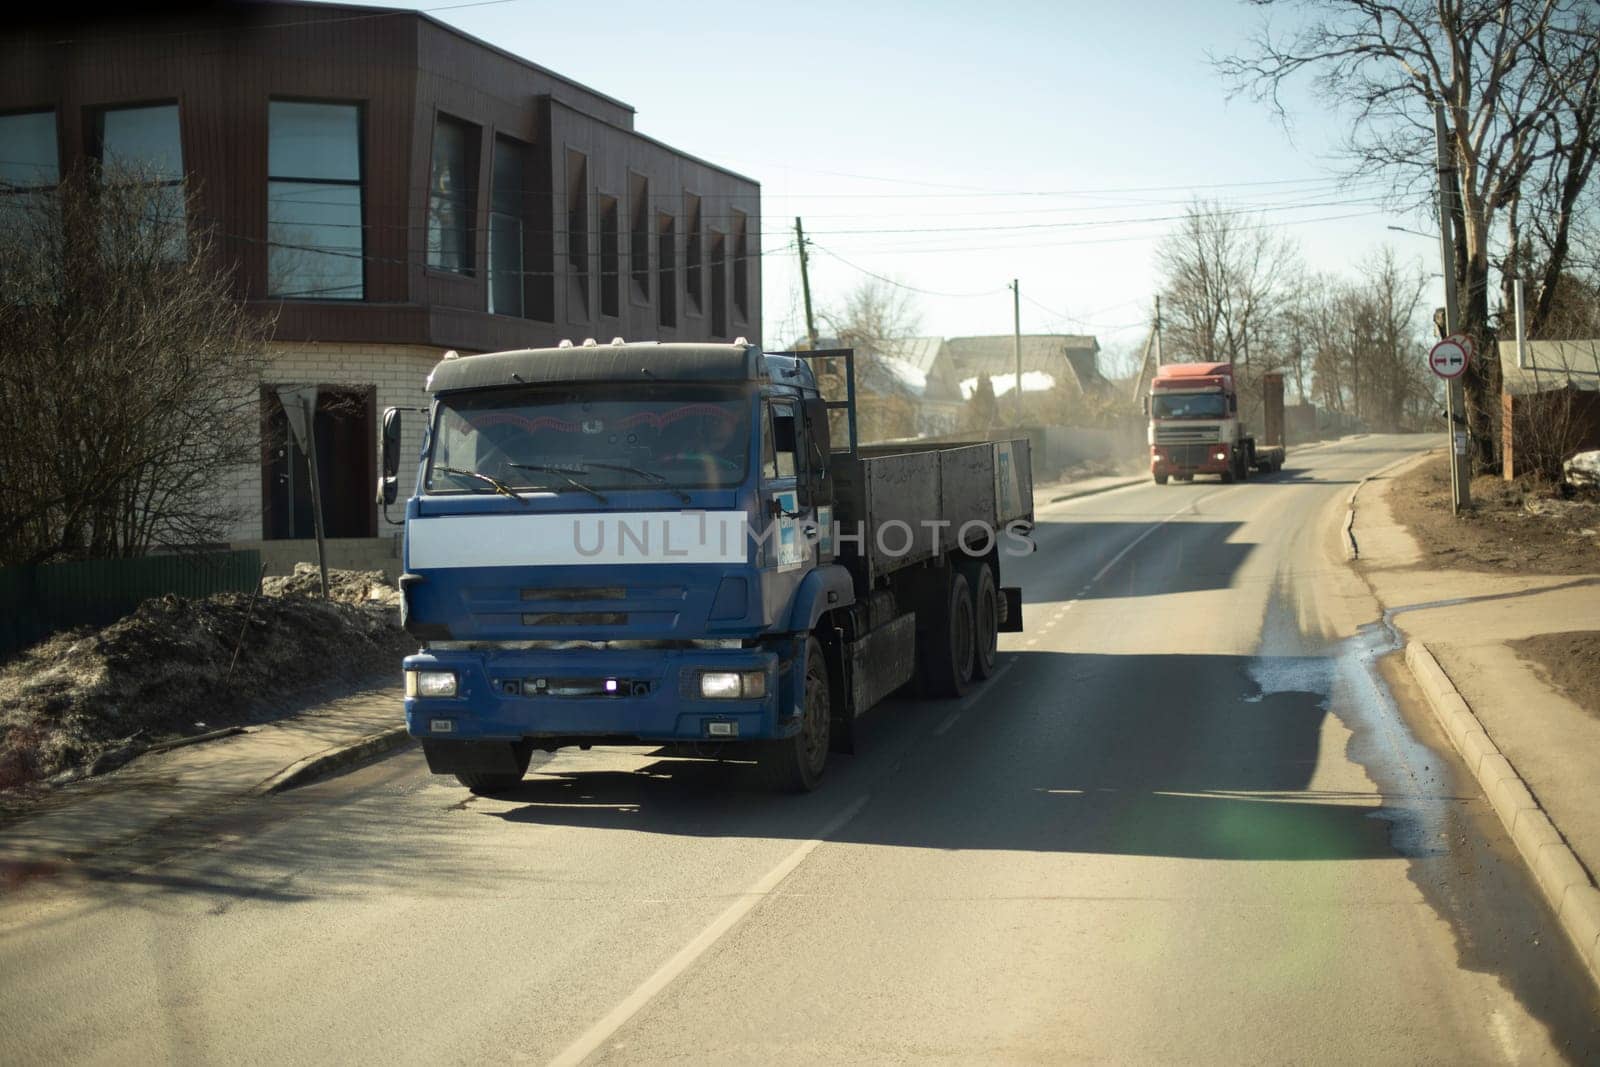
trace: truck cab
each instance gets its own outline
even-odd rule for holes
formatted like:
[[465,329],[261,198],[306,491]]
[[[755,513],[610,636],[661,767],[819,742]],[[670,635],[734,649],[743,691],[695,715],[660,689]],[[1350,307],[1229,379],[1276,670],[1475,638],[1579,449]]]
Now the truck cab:
[[[1244,480],[1253,468],[1270,472],[1282,466],[1282,375],[1267,374],[1262,381],[1268,436],[1262,441],[1246,427],[1233,367],[1230,363],[1174,363],[1158,367],[1145,401],[1152,477],[1157,484],[1164,484],[1171,478],[1188,481],[1198,474],[1218,474],[1224,483]],[[1277,431],[1273,430],[1275,411]]]

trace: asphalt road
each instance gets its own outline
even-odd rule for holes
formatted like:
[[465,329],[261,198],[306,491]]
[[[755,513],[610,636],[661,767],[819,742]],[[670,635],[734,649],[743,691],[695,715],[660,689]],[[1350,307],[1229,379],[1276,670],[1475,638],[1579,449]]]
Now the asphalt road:
[[183,836],[143,842],[78,875],[37,881],[0,900],[0,1060],[7,1062],[974,1062],[1579,1062],[1600,1059],[1600,1001],[1491,812],[1384,654],[1393,644],[1364,588],[1343,563],[1335,530],[1354,482],[1422,447],[1421,439],[1372,437],[1295,453],[1282,474],[1245,483],[1146,485],[1041,508],[1037,555],[1007,562],[1006,579],[1026,588],[1028,632],[1004,637],[1002,674],[963,701],[892,701],[865,719],[859,753],[831,765],[825,789],[804,798],[765,795],[727,765],[627,751],[560,753],[504,798],[477,798],[427,773],[415,749],[280,797],[227,806]]

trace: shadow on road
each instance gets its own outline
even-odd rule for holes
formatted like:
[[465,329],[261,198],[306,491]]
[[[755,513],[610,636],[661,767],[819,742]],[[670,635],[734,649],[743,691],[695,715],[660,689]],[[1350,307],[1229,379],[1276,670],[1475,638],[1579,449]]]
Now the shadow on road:
[[[1117,561],[1087,590],[1076,595],[1083,599],[1155,596],[1229,588],[1236,573],[1255,548],[1255,543],[1232,540],[1244,524],[1239,521],[1208,521],[1180,519],[1165,526],[1160,537],[1147,537],[1153,524],[1148,521],[1127,522],[1041,521],[1036,529],[1036,539],[1072,546],[1079,559],[1099,569]],[[1118,557],[1125,547],[1138,541],[1132,549]]]
[[[842,766],[818,795],[802,798],[767,795],[752,781],[748,764],[662,758],[635,772],[537,774],[480,810],[510,822],[685,835],[810,837],[817,830],[817,811],[869,789],[874,801],[833,840],[908,848],[1069,852],[1230,860],[1355,860],[1399,856],[1373,797],[1308,792],[1326,712],[1326,693],[1306,691],[1263,692],[1251,676],[1252,656],[1090,655],[1029,652],[962,725],[943,737],[907,735],[903,721],[942,716],[949,705],[892,701],[863,722],[865,766]],[[1319,672],[1298,665],[1277,675],[1315,678]],[[883,767],[898,736],[906,751]]]

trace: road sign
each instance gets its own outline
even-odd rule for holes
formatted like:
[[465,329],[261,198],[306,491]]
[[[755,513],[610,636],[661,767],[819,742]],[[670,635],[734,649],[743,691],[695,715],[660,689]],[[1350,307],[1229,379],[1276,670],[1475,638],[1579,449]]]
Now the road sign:
[[1476,345],[1475,340],[1471,335],[1459,332],[1449,336],[1447,339],[1459,345],[1466,353],[1469,361],[1476,355]]
[[1454,338],[1449,338],[1436,343],[1430,351],[1428,358],[1428,364],[1433,373],[1444,379],[1454,379],[1463,373],[1470,359],[1470,351]]

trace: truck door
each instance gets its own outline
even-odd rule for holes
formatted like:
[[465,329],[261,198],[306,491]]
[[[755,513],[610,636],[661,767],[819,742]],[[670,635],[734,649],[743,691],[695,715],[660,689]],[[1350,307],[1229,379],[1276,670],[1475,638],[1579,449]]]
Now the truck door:
[[804,466],[803,429],[798,402],[788,398],[773,398],[765,403],[763,411],[763,455],[760,498],[767,510],[761,541],[761,580],[767,625],[786,620],[796,591],[812,564],[814,550],[805,533],[815,524],[815,511],[808,508],[807,493],[803,491]]
[[763,498],[768,501],[769,516],[775,527],[773,557],[778,572],[783,573],[804,569],[809,555],[809,547],[801,527],[815,525],[814,506],[802,489],[805,468],[804,429],[798,405],[790,399],[772,399],[767,402],[763,454]]

